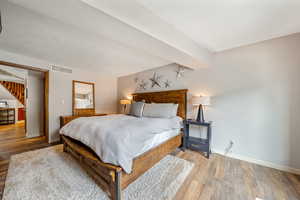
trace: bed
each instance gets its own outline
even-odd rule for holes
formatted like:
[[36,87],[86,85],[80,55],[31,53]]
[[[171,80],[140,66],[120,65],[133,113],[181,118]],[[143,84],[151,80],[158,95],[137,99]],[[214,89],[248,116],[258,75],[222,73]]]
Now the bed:
[[[120,165],[116,165],[103,162],[91,148],[75,139],[69,137],[65,135],[61,136],[64,147],[64,151],[72,155],[103,190],[108,193],[108,194],[112,200],[121,200],[121,190],[126,188],[131,183],[167,155],[182,145],[182,133],[166,132],[166,133],[160,135],[161,138],[157,138],[151,141],[152,145],[147,146],[132,160],[132,170],[130,173],[126,172]],[[174,91],[169,91],[145,93],[137,93],[132,95],[134,101],[140,101],[144,100],[148,103],[178,103],[178,111],[177,115],[184,119],[186,118],[187,90],[172,90]],[[81,116],[73,116],[71,117],[61,117],[61,126],[63,126]],[[158,145],[155,145],[155,141],[164,141]]]

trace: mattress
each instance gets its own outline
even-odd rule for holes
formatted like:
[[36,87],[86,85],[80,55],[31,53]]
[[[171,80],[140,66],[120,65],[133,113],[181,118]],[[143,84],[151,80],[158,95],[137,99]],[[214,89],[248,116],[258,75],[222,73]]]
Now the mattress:
[[156,147],[170,139],[180,134],[180,129],[172,129],[174,130],[164,131],[158,134],[154,135],[154,137],[147,141],[147,144],[141,149],[139,153],[137,153],[135,157],[137,157],[142,154],[150,150],[151,149]]

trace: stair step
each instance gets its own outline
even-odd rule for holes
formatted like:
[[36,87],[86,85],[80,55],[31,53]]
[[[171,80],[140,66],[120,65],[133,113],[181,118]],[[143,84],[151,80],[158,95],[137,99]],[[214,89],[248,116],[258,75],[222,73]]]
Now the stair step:
[[24,105],[25,98],[24,97],[24,88],[25,90],[24,84],[17,83],[13,82],[4,81],[0,81],[0,85],[1,84],[14,96]]

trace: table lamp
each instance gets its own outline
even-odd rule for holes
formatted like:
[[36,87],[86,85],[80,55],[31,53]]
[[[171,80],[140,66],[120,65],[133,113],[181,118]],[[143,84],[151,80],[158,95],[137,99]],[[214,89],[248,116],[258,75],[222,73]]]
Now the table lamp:
[[131,104],[131,100],[127,99],[122,99],[121,101],[120,99],[120,104],[125,106],[124,107],[123,113],[127,112],[126,111],[127,105],[130,104]]
[[199,122],[205,122],[204,117],[203,110],[203,106],[209,106],[210,104],[210,97],[208,96],[193,96],[192,99],[192,104],[195,105],[199,106],[198,110],[197,119],[195,119]]

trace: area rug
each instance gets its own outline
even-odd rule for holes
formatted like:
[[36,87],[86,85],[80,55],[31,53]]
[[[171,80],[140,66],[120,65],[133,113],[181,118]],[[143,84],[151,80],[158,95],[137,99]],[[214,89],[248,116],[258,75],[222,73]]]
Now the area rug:
[[[3,196],[3,200],[109,200],[108,196],[103,192],[85,172],[70,155],[62,152],[62,145],[58,145],[53,147],[43,149],[24,153],[12,156],[10,163]],[[175,195],[178,190],[193,167],[193,163],[170,155],[168,155],[138,179],[127,187],[122,193],[122,199],[127,200],[171,200]]]

